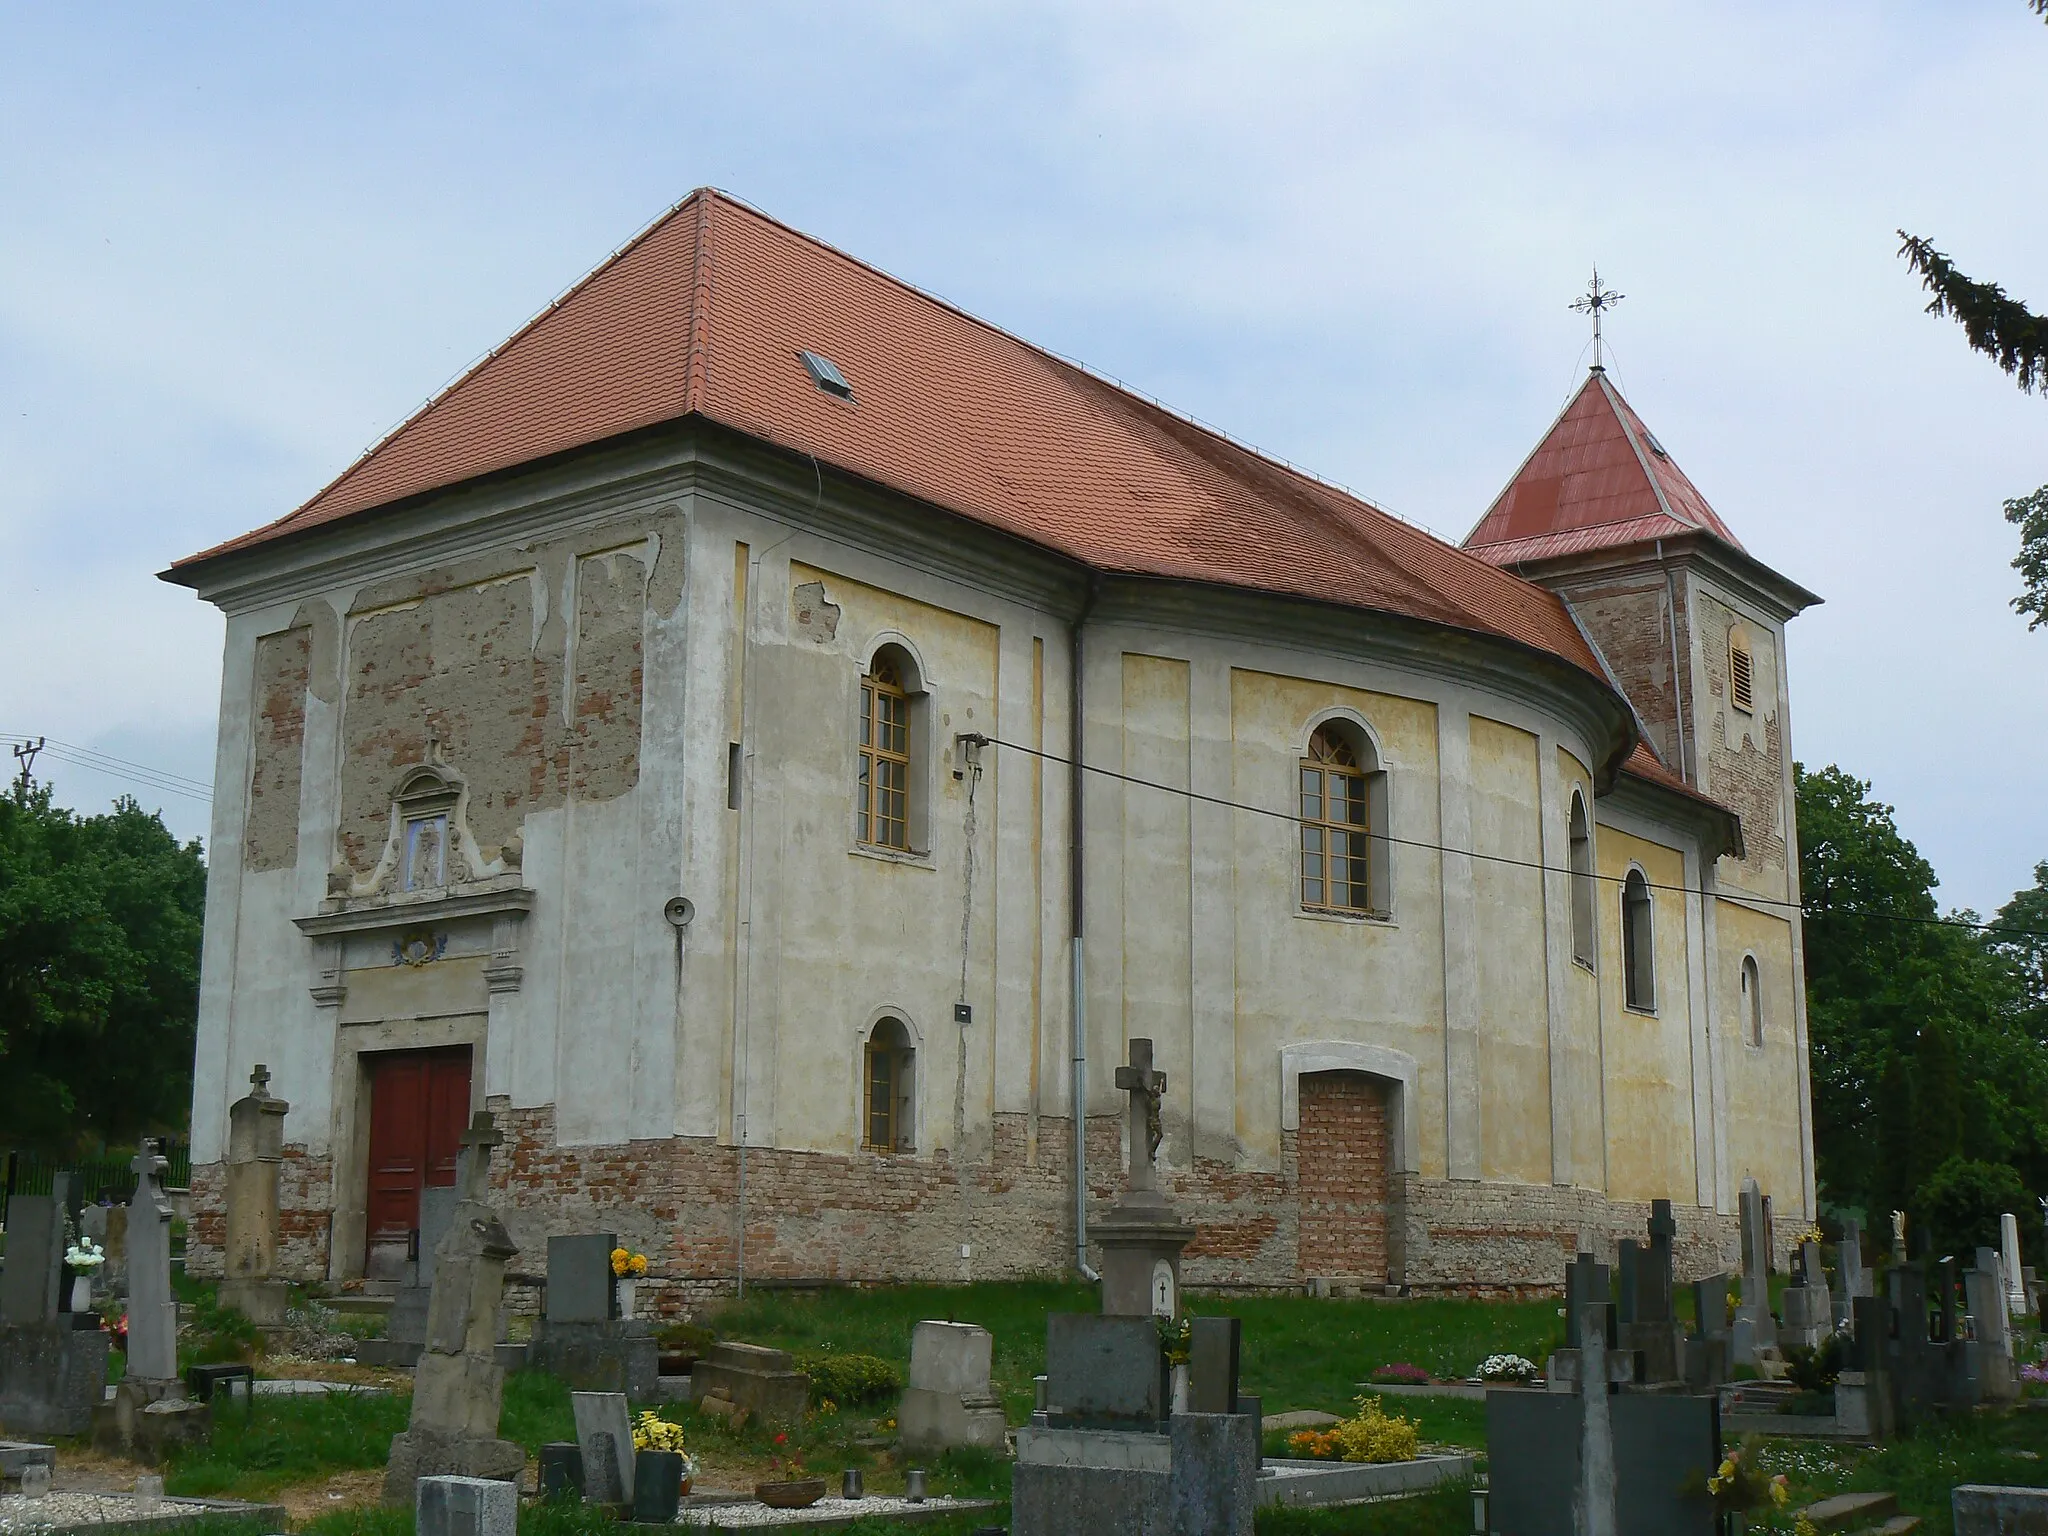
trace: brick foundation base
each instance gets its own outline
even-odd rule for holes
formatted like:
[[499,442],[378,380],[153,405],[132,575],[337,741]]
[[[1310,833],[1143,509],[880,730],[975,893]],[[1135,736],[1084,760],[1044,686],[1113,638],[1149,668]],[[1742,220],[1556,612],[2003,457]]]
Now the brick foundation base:
[[[1277,1174],[1207,1160],[1164,1175],[1173,1200],[1199,1233],[1185,1254],[1184,1282],[1195,1289],[1288,1291],[1320,1278],[1335,1292],[1383,1293],[1385,1271],[1413,1292],[1513,1296],[1556,1294],[1568,1259],[1582,1245],[1611,1262],[1618,1238],[1643,1236],[1650,1208],[1574,1188],[1428,1179],[1380,1170],[1366,1153],[1339,1171],[1353,1212],[1383,1182],[1386,1215],[1348,1234],[1332,1214],[1328,1171],[1302,1186],[1298,1133],[1287,1133]],[[747,1149],[744,1263],[749,1283],[949,1282],[1046,1276],[1071,1268],[1073,1244],[1067,1122],[1041,1119],[1034,1158],[1024,1116],[998,1116],[989,1151],[968,1161]],[[667,1315],[732,1288],[741,1257],[735,1218],[741,1163],[736,1149],[693,1137],[605,1146],[556,1146],[551,1109],[494,1109],[508,1140],[493,1162],[493,1191],[521,1253],[514,1270],[539,1273],[548,1236],[607,1229],[650,1258],[652,1308]],[[288,1147],[282,1175],[281,1271],[299,1281],[359,1272],[360,1262],[330,1265],[331,1170],[326,1158]],[[1680,1205],[1677,1248],[1680,1279],[1738,1267],[1737,1220]],[[187,1268],[197,1276],[220,1273],[225,1170],[216,1164],[194,1168]],[[1111,1205],[1123,1187],[1121,1124],[1105,1116],[1088,1122],[1091,1220]],[[1367,1104],[1333,1103],[1337,1117],[1372,1118]],[[534,1293],[515,1288],[507,1298],[515,1308],[531,1307]]]

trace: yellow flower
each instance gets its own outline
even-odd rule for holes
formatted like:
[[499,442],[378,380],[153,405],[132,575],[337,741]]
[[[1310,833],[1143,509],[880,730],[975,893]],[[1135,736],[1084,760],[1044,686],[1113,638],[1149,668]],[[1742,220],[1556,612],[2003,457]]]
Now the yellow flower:
[[632,1273],[636,1276],[641,1276],[646,1274],[648,1267],[648,1261],[645,1255],[636,1253],[630,1261]]
[[1782,1508],[1789,1502],[1790,1494],[1785,1476],[1781,1474],[1772,1480],[1771,1489],[1771,1497],[1775,1505]]
[[610,1260],[613,1271],[616,1276],[623,1276],[627,1273],[630,1257],[628,1250],[622,1247],[618,1247],[611,1251]]

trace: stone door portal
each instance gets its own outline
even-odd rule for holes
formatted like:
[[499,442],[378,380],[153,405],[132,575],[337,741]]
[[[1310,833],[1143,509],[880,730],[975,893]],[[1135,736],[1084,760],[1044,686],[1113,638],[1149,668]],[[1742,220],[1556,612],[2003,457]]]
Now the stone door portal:
[[418,1226],[421,1188],[455,1183],[458,1140],[469,1120],[471,1055],[467,1046],[450,1049],[390,1052],[368,1058],[371,1104],[368,1162],[365,1278],[395,1281],[403,1276],[411,1232]]
[[1296,1140],[1298,1173],[1299,1267],[1303,1279],[1323,1279],[1346,1285],[1385,1286],[1389,1277],[1387,1234],[1389,1145],[1387,1086],[1362,1072],[1335,1071],[1301,1075],[1299,1082],[1299,1127]]

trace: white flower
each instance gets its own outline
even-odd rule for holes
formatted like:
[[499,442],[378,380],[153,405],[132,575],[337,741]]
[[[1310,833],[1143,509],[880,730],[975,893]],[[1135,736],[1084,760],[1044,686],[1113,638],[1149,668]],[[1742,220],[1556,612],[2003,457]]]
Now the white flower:
[[1533,1381],[1538,1373],[1534,1363],[1521,1356],[1512,1354],[1495,1354],[1487,1357],[1480,1366],[1478,1374],[1482,1380],[1497,1381]]
[[105,1263],[105,1255],[103,1249],[91,1239],[87,1238],[67,1248],[64,1257],[65,1264],[71,1269],[83,1273],[89,1273]]

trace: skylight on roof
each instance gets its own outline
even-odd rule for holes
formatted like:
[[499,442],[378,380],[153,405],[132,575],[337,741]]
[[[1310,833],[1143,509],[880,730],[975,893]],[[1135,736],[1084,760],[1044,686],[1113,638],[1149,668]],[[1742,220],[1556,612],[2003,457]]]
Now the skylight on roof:
[[1658,458],[1669,458],[1668,453],[1654,435],[1646,430],[1644,434],[1645,443]]
[[851,386],[839,369],[830,359],[812,351],[804,350],[797,354],[819,389],[842,399],[851,400],[853,395]]

